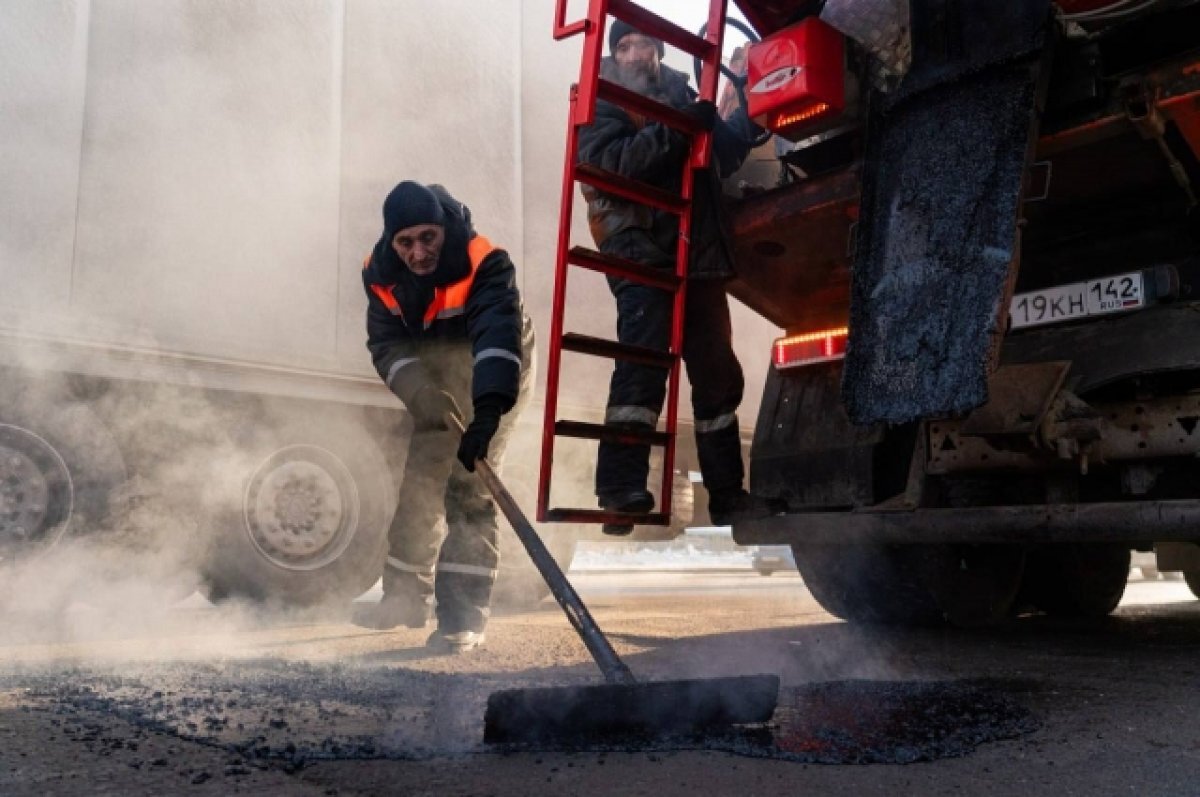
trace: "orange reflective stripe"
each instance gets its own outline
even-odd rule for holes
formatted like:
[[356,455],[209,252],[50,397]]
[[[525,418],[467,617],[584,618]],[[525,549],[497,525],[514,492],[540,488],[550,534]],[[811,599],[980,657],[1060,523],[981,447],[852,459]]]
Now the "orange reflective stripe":
[[380,299],[392,314],[403,317],[402,311],[398,302],[395,298],[391,291],[394,286],[387,286],[376,284],[371,284],[370,288]]
[[[383,303],[392,314],[403,318],[403,314],[399,304],[392,293],[393,285],[383,285],[371,283],[370,288]],[[367,270],[371,263],[372,255],[368,254],[364,259],[363,264],[363,271]]]
[[480,265],[496,249],[487,238],[477,235],[468,243],[468,254],[470,265],[470,273],[457,282],[436,289],[434,298],[425,313],[424,322],[426,329],[441,315],[450,310],[458,310],[465,307],[476,274]]

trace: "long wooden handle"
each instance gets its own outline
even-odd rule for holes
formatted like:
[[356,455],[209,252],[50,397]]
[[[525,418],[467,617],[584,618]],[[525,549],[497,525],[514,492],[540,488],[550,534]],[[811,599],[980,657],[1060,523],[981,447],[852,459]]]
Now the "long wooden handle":
[[[475,470],[493,496],[571,624],[579,634],[608,683],[630,684],[635,682],[634,676],[615,651],[550,553],[507,489],[484,459],[476,459]],[[445,420],[449,428],[463,432],[462,422],[454,414],[446,413]]]

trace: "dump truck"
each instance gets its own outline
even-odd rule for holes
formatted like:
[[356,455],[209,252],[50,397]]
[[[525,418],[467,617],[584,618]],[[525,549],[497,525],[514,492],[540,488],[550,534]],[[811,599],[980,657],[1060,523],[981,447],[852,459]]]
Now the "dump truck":
[[1115,609],[1125,587],[1131,551],[1156,551],[1159,569],[1181,571],[1200,596],[1200,211],[1200,3],[1189,0],[798,2],[737,2],[761,40],[751,46],[745,89],[752,116],[779,135],[726,183],[740,269],[730,293],[787,332],[774,344],[750,454],[751,490],[774,504],[776,515],[734,526],[739,543],[789,545],[808,589],[830,613],[858,623],[988,625],[1029,609],[1075,618],[1101,616]]

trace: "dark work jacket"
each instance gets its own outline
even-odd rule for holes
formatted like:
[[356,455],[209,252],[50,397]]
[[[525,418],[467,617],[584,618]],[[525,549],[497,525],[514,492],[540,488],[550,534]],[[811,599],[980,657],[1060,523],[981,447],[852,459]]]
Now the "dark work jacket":
[[[395,231],[386,231],[364,263],[363,280],[368,299],[367,321],[368,347],[379,376],[406,405],[422,385],[429,384],[450,392],[460,403],[490,395],[499,398],[506,412],[517,400],[521,370],[528,367],[532,346],[532,326],[522,307],[516,283],[514,266],[504,249],[495,248],[481,260],[472,278],[472,263],[468,253],[472,241],[483,252],[485,240],[475,234],[468,209],[439,186],[429,186],[440,198],[446,217],[446,238],[435,273],[423,278],[413,274],[390,246]],[[429,310],[440,294],[452,297],[463,292],[469,279],[469,290],[461,307],[450,306],[437,313]]]
[[[670,191],[679,192],[689,149],[687,136],[659,123],[650,122],[608,102],[598,100],[594,123],[580,130],[577,160]],[[693,278],[727,278],[734,274],[731,237],[722,207],[720,179],[736,171],[748,155],[756,129],[741,107],[727,120],[718,120],[713,132],[712,165],[695,173],[689,275]],[[583,192],[588,202],[588,219],[594,240],[602,251],[651,265],[673,265],[679,226],[677,216],[608,195],[584,185]],[[657,100],[682,109],[697,98],[685,75],[662,64]],[[609,56],[602,61],[602,76],[615,81],[616,64]]]

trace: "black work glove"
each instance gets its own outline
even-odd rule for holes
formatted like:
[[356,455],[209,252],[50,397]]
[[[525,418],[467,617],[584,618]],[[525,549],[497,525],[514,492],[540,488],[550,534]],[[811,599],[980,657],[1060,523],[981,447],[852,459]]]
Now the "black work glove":
[[713,102],[705,100],[698,100],[681,109],[682,112],[693,119],[703,131],[711,131],[715,127],[718,117],[717,108]]
[[444,417],[447,411],[461,420],[462,414],[453,397],[447,392],[427,383],[421,386],[408,404],[408,408],[414,419],[415,428],[420,431],[441,430],[447,429]]
[[499,426],[503,406],[500,401],[485,396],[475,403],[474,417],[464,433],[456,456],[468,472],[474,472],[476,461],[487,457],[488,447]]

